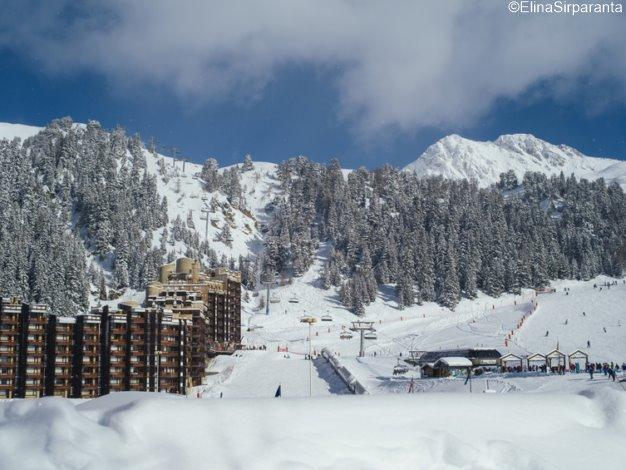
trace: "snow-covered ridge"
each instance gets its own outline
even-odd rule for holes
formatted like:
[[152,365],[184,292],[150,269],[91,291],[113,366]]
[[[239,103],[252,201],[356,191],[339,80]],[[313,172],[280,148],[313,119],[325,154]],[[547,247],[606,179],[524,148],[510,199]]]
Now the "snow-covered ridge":
[[7,123],[0,123],[0,140],[5,139],[11,140],[17,137],[24,140],[35,135],[43,129],[42,127],[31,126],[27,125]]
[[495,141],[480,142],[453,135],[445,137],[429,147],[419,158],[405,167],[404,171],[413,171],[422,176],[440,176],[453,179],[474,178],[481,187],[486,187],[498,181],[500,173],[513,170],[520,179],[526,171],[533,171],[553,175],[563,172],[567,176],[573,173],[576,177],[593,180],[602,177],[609,182],[615,181],[626,188],[626,162],[609,158],[602,158],[586,156],[574,148],[564,145],[554,145],[529,134],[512,134],[499,136]]

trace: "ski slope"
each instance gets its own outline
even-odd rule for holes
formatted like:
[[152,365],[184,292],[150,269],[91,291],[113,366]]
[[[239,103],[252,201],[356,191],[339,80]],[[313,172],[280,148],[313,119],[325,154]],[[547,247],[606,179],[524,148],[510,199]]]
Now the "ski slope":
[[[271,396],[280,382],[289,381],[289,387],[297,397],[308,391],[308,376],[294,366],[280,366],[311,351],[317,354],[324,348],[331,350],[371,393],[406,393],[411,374],[404,377],[392,377],[392,371],[400,356],[406,358],[411,350],[419,351],[474,347],[497,348],[503,355],[509,352],[523,356],[535,353],[546,354],[558,346],[566,355],[578,349],[588,353],[592,362],[626,362],[626,328],[626,297],[626,285],[622,279],[609,288],[599,286],[617,281],[604,276],[588,281],[560,281],[552,283],[556,293],[537,294],[532,290],[525,290],[519,295],[507,294],[495,299],[480,293],[475,300],[463,299],[453,311],[431,303],[398,310],[392,292],[393,286],[384,286],[378,299],[366,308],[364,320],[373,321],[378,339],[365,341],[365,358],[358,358],[359,340],[356,334],[349,340],[340,340],[340,334],[349,329],[356,317],[342,307],[335,289],[324,290],[320,287],[317,274],[325,258],[327,247],[321,246],[311,270],[290,284],[273,289],[270,297],[280,302],[270,304],[270,316],[257,308],[258,298],[252,298],[245,306],[243,315],[244,345],[268,347],[266,353],[250,351],[232,359],[231,371],[235,378],[209,392],[206,396],[216,396],[218,391],[238,396]],[[594,382],[588,382],[585,375],[560,377],[531,374],[506,377],[499,375],[476,379],[474,386],[477,391],[489,389],[499,392],[534,391],[578,392],[590,386],[621,387],[597,376]],[[415,391],[469,392],[463,381],[420,380],[414,384]],[[313,395],[325,395],[336,386],[327,381],[337,378],[332,374],[317,373],[314,368],[314,381],[320,380],[313,388]],[[309,346],[309,325],[300,321],[303,315],[315,316],[318,321],[312,325]],[[212,368],[213,380],[221,381],[223,367]],[[278,348],[287,349],[291,359],[284,359]],[[332,322],[320,321],[323,315],[331,315]]]
[[225,397],[234,398],[273,397],[280,384],[283,397],[307,397],[311,395],[319,396],[349,393],[345,385],[334,373],[327,362],[320,357],[312,361],[306,360],[303,355],[255,350],[257,351],[241,351],[232,356],[220,356],[213,363],[211,369],[214,374],[206,378],[207,384],[195,390],[196,396],[198,391],[203,398]]
[[[392,286],[383,286],[377,300],[366,308],[364,320],[373,321],[378,334],[378,340],[366,342],[366,353],[371,354],[394,355],[411,350],[429,350],[462,347],[494,347],[505,353],[527,354],[537,352],[546,353],[555,348],[558,340],[561,351],[568,353],[580,348],[586,350],[597,361],[626,360],[626,292],[626,285],[622,279],[614,286],[600,290],[601,284],[617,280],[601,276],[589,281],[556,281],[552,283],[556,293],[536,295],[533,290],[526,289],[519,295],[507,294],[494,298],[481,294],[474,300],[463,299],[453,311],[433,303],[398,310],[391,291]],[[312,327],[311,343],[315,351],[328,347],[342,354],[355,355],[358,348],[356,337],[347,341],[339,340],[339,334],[358,318],[343,308],[334,289],[325,290],[320,288],[316,273],[321,269],[326,247],[321,247],[313,266],[306,274],[289,285],[275,288],[270,296],[281,300],[277,303],[270,303],[270,316],[256,309],[259,300],[254,298],[245,306],[242,320],[244,327],[251,327],[252,331],[244,332],[244,343],[255,345],[289,346],[294,352],[308,352],[308,326],[299,321],[304,314],[315,316],[318,320]],[[504,342],[509,332],[513,330],[525,315],[526,319],[506,347]],[[333,322],[320,321],[324,314],[332,315]],[[592,344],[587,349],[587,339]]]

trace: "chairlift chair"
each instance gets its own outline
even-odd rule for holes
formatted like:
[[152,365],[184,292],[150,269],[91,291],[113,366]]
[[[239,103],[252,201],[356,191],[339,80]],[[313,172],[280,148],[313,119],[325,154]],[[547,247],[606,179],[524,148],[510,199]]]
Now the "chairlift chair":
[[325,321],[330,322],[334,320],[330,314],[326,314],[322,316],[321,317],[321,321]]
[[393,370],[393,375],[401,375],[406,374],[409,370],[408,366],[406,364],[402,364],[399,359],[398,362],[394,367]]
[[377,333],[374,331],[369,331],[364,333],[363,338],[367,340],[376,340],[377,338]]
[[345,331],[340,334],[340,339],[343,340],[348,340],[353,338],[353,334],[352,333],[348,331]]
[[299,303],[299,300],[295,295],[293,296],[289,299],[289,303]]

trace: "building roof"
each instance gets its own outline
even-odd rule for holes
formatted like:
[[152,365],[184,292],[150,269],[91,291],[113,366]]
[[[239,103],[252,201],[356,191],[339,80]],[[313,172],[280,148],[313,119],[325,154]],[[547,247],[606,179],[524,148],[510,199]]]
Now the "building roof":
[[469,348],[465,349],[454,349],[424,352],[417,361],[421,365],[434,362],[443,357],[462,357],[470,359],[498,359],[502,356],[499,351],[495,349],[479,348]]
[[566,355],[564,353],[557,349],[554,349],[547,354],[546,357],[565,357]]
[[511,359],[513,359],[517,361],[522,360],[522,357],[512,353],[509,353],[499,358],[503,361]]
[[444,365],[448,367],[471,367],[473,364],[468,358],[464,357],[441,357],[434,365]]
[[588,354],[581,350],[582,349],[578,349],[569,354],[570,357],[577,356],[581,356],[588,357]]
[[527,359],[528,361],[539,360],[545,361],[546,357],[545,355],[538,353],[537,353],[530,355]]

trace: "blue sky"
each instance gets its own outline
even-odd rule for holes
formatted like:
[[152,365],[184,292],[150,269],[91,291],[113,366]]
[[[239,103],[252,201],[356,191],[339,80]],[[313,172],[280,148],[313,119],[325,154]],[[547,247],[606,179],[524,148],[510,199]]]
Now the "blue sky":
[[[69,115],[77,122],[95,118],[110,128],[119,123],[131,133],[139,132],[145,140],[154,135],[164,147],[178,146],[184,155],[199,163],[211,155],[224,164],[238,162],[246,152],[256,160],[279,161],[302,153],[319,162],[337,156],[345,167],[375,167],[387,162],[400,167],[415,159],[426,147],[447,134],[456,133],[472,139],[491,140],[504,133],[530,133],[554,143],[566,143],[588,154],[626,159],[626,107],[624,97],[625,73],[610,46],[621,41],[619,27],[611,34],[614,19],[582,23],[589,31],[585,40],[598,43],[585,54],[573,54],[560,64],[563,55],[549,29],[563,27],[562,34],[573,34],[582,24],[546,23],[546,42],[554,41],[554,56],[538,57],[534,55],[510,63],[504,50],[498,64],[497,50],[492,70],[477,64],[493,51],[470,33],[459,50],[446,65],[439,66],[437,45],[423,50],[405,45],[413,28],[407,27],[406,39],[387,30],[402,27],[397,16],[381,19],[379,40],[385,40],[385,49],[377,54],[378,42],[366,46],[358,23],[346,39],[343,27],[336,28],[346,45],[318,44],[319,34],[335,34],[334,30],[293,39],[274,18],[258,20],[264,27],[253,31],[262,38],[263,48],[236,37],[216,48],[201,49],[213,41],[221,43],[223,36],[202,38],[201,45],[184,29],[174,31],[155,52],[150,30],[159,31],[160,21],[177,21],[164,5],[146,24],[141,8],[128,14],[124,9],[123,26],[107,26],[103,32],[118,36],[139,29],[139,33],[116,45],[112,35],[104,39],[77,27],[68,44],[64,38],[43,41],[37,26],[0,37],[0,121],[42,125],[57,117]],[[455,11],[430,11],[430,20],[457,37],[462,26],[449,23],[447,16],[460,14]],[[516,51],[524,32],[515,37],[499,28],[493,30]],[[195,52],[182,60],[160,51],[171,47]],[[72,13],[70,23],[76,26],[84,16]],[[408,69],[405,63],[407,53],[416,63]],[[285,52],[285,42],[302,42]],[[477,55],[471,65],[464,64],[467,56]],[[8,31],[14,26],[6,21],[0,27]],[[362,14],[361,22],[369,24],[370,16]],[[250,36],[243,24],[241,38]],[[68,17],[62,17],[62,26],[66,29]],[[224,11],[221,16],[239,13]],[[154,60],[141,62],[146,55]],[[91,21],[100,19],[90,13]]]

